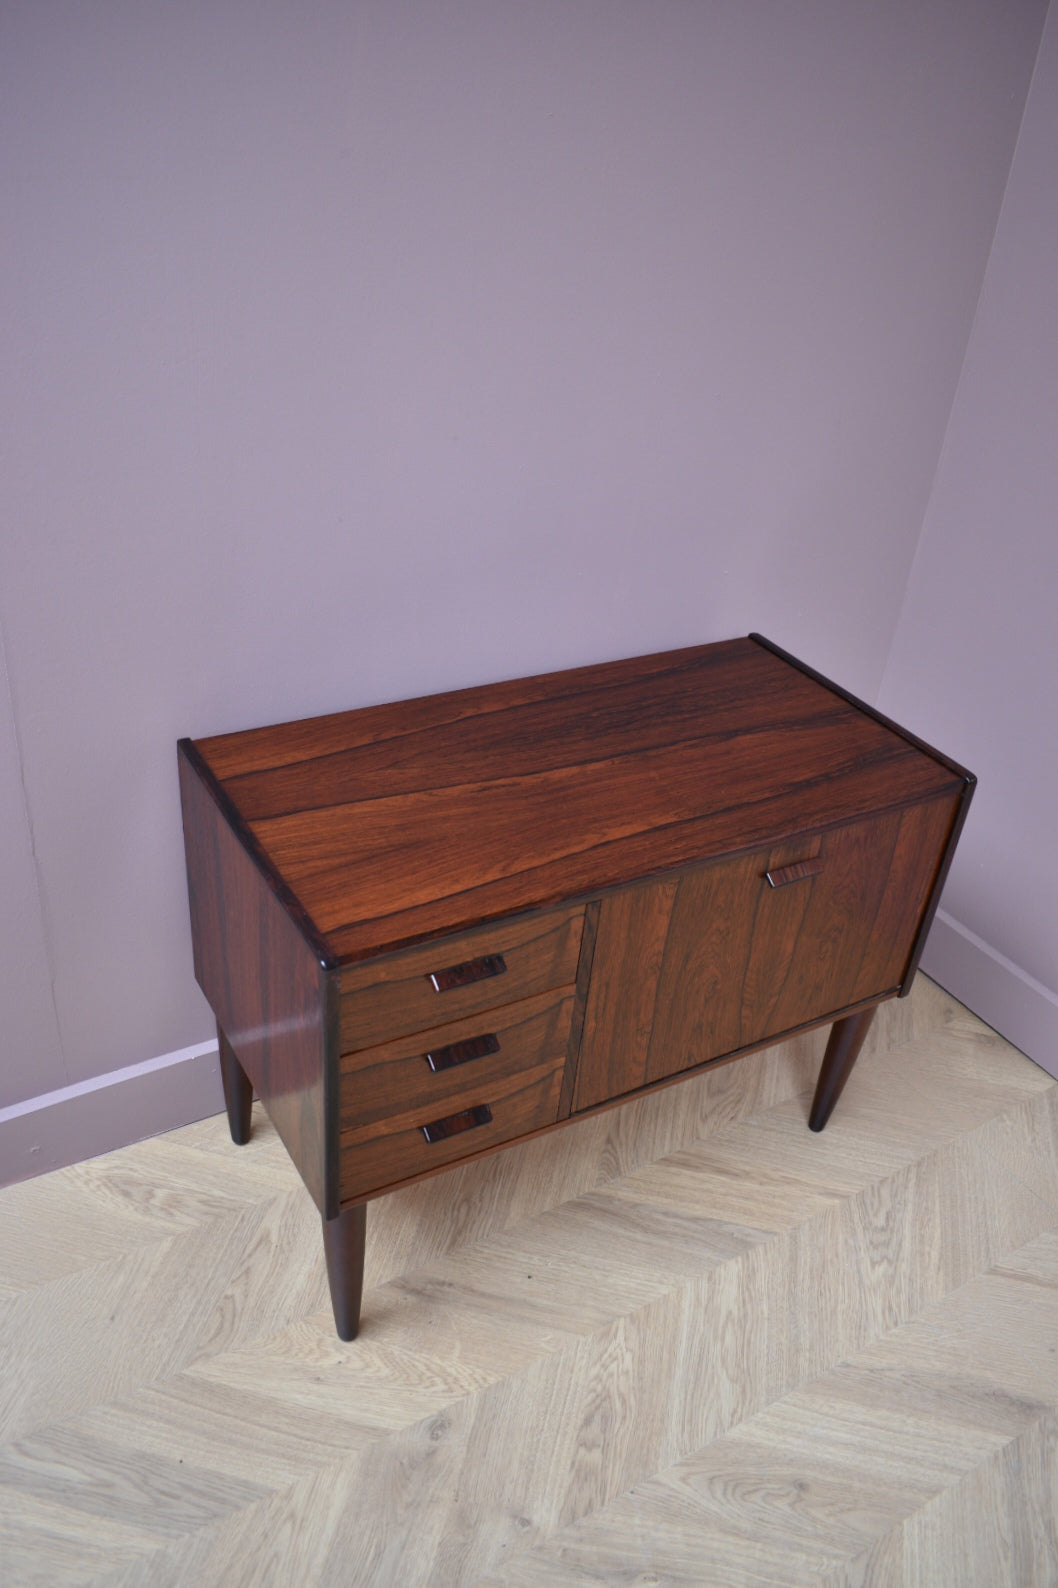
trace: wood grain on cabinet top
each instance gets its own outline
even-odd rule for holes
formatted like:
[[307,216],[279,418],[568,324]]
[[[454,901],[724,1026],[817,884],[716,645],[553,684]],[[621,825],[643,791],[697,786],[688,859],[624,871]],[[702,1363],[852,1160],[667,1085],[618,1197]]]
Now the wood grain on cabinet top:
[[187,748],[213,777],[231,818],[335,961],[345,963],[681,866],[925,800],[964,785],[968,775],[757,638],[750,637],[199,740]]

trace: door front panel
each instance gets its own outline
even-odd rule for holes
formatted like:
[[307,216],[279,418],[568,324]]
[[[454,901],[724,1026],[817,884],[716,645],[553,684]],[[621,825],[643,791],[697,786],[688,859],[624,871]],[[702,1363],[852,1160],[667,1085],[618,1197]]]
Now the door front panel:
[[573,1108],[583,1109],[899,989],[954,814],[954,802],[947,798],[703,866],[603,899]]

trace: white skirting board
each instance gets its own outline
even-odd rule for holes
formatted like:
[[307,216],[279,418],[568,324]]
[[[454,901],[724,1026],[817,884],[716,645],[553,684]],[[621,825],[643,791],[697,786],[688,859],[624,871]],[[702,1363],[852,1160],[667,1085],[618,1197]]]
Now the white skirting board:
[[78,1162],[222,1111],[224,1105],[216,1040],[145,1061],[0,1110],[0,1186]]
[[1058,1079],[1058,994],[1040,983],[944,911],[938,909],[921,962],[922,971],[1045,1070]]

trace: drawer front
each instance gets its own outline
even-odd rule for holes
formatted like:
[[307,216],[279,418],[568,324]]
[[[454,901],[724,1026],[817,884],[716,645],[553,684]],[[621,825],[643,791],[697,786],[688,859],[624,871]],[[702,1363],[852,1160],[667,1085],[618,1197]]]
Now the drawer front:
[[583,906],[499,923],[455,937],[443,938],[384,960],[347,967],[341,974],[341,1053],[365,1049],[573,983],[576,977],[583,920]]
[[343,1201],[362,1196],[509,1141],[556,1121],[565,1065],[564,1054],[555,1061],[548,1061],[500,1078],[490,1078],[452,1098],[437,1111],[437,1105],[420,1105],[356,1129],[342,1132],[340,1143],[340,1196]]
[[955,814],[955,799],[944,799],[700,867],[627,890],[602,902],[574,1107],[579,1110],[820,1019],[860,1002],[895,992],[902,980]]
[[406,1114],[411,1108],[425,1110],[430,1119],[461,1110],[470,1095],[487,1097],[494,1085],[543,1064],[550,1067],[565,1060],[573,1007],[573,988],[538,995],[499,1009],[419,1033],[342,1058],[340,1068],[340,1127],[343,1132],[359,1130],[389,1116]]

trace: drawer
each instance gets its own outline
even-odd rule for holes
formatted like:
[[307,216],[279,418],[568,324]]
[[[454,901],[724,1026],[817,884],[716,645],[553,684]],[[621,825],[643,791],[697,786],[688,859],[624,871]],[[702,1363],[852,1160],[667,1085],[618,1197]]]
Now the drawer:
[[[415,1105],[404,1112],[340,1134],[340,1196],[342,1201],[369,1194],[395,1183],[457,1161],[556,1122],[566,1061],[564,1054],[531,1067],[468,1088],[446,1105],[444,1114],[437,1114],[432,1106]],[[435,1140],[428,1140],[423,1127],[431,1127]]]
[[421,1107],[430,1119],[461,1110],[472,1093],[486,1095],[493,1086],[544,1063],[549,1066],[565,1059],[573,1007],[573,988],[549,992],[488,1012],[488,1018],[477,1015],[343,1057],[340,1064],[340,1127],[343,1132],[360,1129],[388,1116],[401,1115]]
[[537,993],[572,984],[576,978],[584,909],[580,906],[498,923],[457,936],[440,939],[383,960],[349,966],[341,973],[340,1052],[346,1054],[517,1001]]

